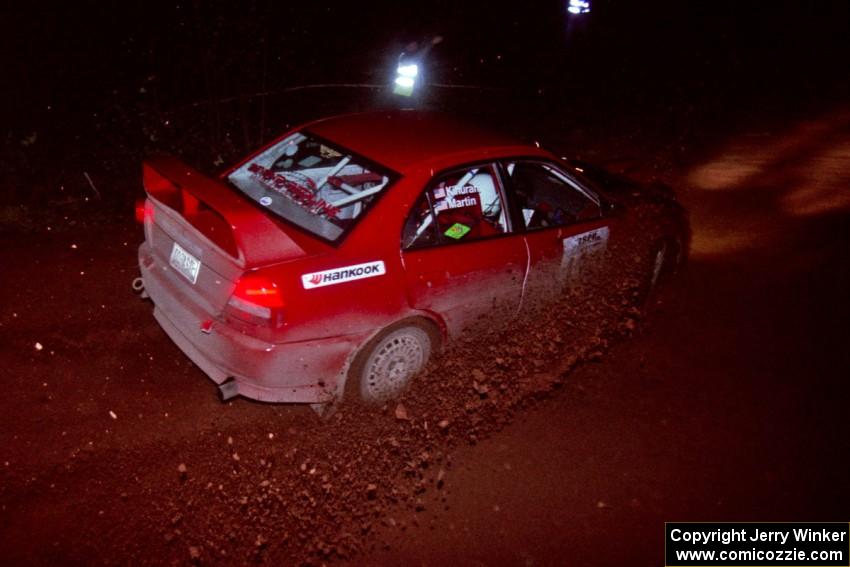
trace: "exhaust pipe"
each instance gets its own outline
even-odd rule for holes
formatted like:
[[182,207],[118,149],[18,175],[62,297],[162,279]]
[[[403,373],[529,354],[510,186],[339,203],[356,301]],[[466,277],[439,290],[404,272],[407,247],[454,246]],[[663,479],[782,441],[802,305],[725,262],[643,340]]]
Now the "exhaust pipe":
[[239,388],[236,379],[230,378],[218,386],[220,398],[223,403],[239,395]]
[[145,289],[144,279],[140,277],[137,277],[132,281],[131,286],[134,292],[139,293],[141,298],[146,300],[149,296]]

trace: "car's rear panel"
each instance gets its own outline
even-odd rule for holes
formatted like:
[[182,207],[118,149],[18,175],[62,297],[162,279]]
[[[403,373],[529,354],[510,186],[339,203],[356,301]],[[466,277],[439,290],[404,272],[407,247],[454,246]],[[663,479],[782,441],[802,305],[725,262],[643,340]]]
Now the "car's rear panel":
[[[271,339],[268,333],[251,333],[228,323],[225,310],[239,279],[256,267],[298,259],[311,254],[261,212],[218,181],[207,178],[174,160],[165,159],[145,164],[145,186],[148,198],[145,204],[144,219],[146,241],[139,248],[140,267],[146,290],[155,304],[156,319],[172,340],[217,384],[233,376],[239,383],[239,392],[256,399],[273,401],[314,402],[326,401],[333,393],[335,382],[320,378],[338,375],[348,355],[363,337],[350,336],[331,341],[300,341],[289,344]],[[201,262],[195,281],[183,274],[170,262],[175,245]]]
[[[181,214],[158,201],[150,198],[152,214],[146,216],[146,238],[150,253],[156,261],[159,272],[158,277],[166,282],[170,289],[212,316],[222,311],[235,286],[237,280],[244,270],[238,259],[230,255],[213,243],[198,230]],[[170,265],[170,259],[175,243],[202,263],[194,284]]]

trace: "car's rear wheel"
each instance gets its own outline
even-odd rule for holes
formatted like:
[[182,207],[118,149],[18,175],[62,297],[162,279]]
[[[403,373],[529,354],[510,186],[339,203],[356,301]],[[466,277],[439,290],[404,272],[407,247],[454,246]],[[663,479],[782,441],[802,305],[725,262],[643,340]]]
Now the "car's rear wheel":
[[423,369],[435,347],[435,335],[423,326],[413,323],[405,323],[386,330],[373,339],[364,347],[356,358],[349,374],[347,391],[366,403],[375,405],[398,397],[410,384],[415,375]]

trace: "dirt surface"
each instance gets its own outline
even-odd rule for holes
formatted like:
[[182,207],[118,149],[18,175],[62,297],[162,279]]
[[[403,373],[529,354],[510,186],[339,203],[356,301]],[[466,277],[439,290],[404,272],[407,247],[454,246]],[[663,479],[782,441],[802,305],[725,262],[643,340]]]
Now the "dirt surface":
[[[132,275],[133,227],[112,226],[91,228],[87,235],[71,242],[62,227],[30,238],[29,245],[10,255],[8,266],[27,266],[15,253],[33,254],[45,279],[38,288],[58,287],[44,299],[30,300],[32,288],[21,284],[7,290],[16,309],[3,324],[9,350],[29,355],[13,369],[14,387],[29,392],[31,402],[10,408],[9,449],[4,467],[7,509],[15,519],[4,536],[9,547],[35,533],[51,538],[54,548],[19,546],[20,559],[28,562],[81,561],[97,556],[107,562],[159,563],[164,558],[224,563],[246,560],[312,562],[350,558],[372,546],[379,526],[393,526],[392,511],[417,513],[443,504],[445,477],[452,466],[451,451],[459,444],[473,444],[511,422],[515,412],[562,385],[567,372],[583,360],[597,360],[625,326],[633,329],[639,310],[632,308],[637,282],[610,277],[610,294],[573,289],[562,309],[514,321],[510,329],[480,330],[452,346],[401,400],[376,410],[348,404],[322,421],[308,409],[258,404],[242,400],[221,405],[211,396],[214,389],[150,322],[150,305],[111,285]],[[642,257],[622,248],[609,249],[609,256],[624,254],[636,265]],[[58,325],[26,327],[36,321],[49,320],[59,312],[64,314]],[[24,280],[28,271],[11,272],[9,282]],[[82,532],[69,532],[68,525],[81,526]],[[70,505],[57,511],[57,499]],[[102,303],[87,301],[83,296],[101,298]],[[185,390],[181,381],[195,382]]]
[[301,561],[362,564],[435,564],[449,560],[473,564],[659,564],[664,520],[847,520],[847,456],[848,296],[848,131],[846,114],[834,111],[797,124],[777,124],[768,131],[736,131],[714,151],[692,156],[692,164],[666,173],[691,211],[695,235],[690,266],[662,291],[646,320],[625,317],[614,288],[610,307],[595,306],[556,339],[547,321],[538,332],[522,326],[479,359],[444,361],[441,370],[458,379],[442,382],[434,372],[421,381],[435,405],[412,393],[402,403],[368,414],[345,408],[321,422],[308,408],[217,400],[212,383],[180,353],[153,321],[150,307],[129,292],[141,230],[128,222],[77,224],[72,215],[38,231],[4,235],[0,248],[0,358],[7,368],[0,446],[0,553],[9,563],[289,564]]
[[440,511],[435,527],[395,537],[389,550],[368,557],[366,563],[436,565],[450,561],[473,565],[659,565],[663,559],[663,521],[751,521],[844,520],[850,507],[846,469],[850,447],[846,414],[850,354],[847,350],[850,271],[847,187],[850,176],[847,114],[824,112],[820,117],[734,136],[715,153],[683,174],[678,187],[693,216],[694,242],[689,269],[670,284],[638,335],[612,349],[600,363],[582,366],[571,374],[561,394],[523,414],[513,425],[479,445],[456,452],[449,487],[449,509]]

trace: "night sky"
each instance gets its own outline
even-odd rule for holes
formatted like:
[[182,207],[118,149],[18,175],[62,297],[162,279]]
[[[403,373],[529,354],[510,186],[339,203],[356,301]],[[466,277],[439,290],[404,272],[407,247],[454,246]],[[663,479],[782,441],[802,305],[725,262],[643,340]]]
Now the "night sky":
[[11,137],[78,114],[101,111],[115,102],[131,111],[140,106],[164,111],[216,97],[226,98],[314,83],[386,83],[393,59],[407,41],[442,35],[446,41],[435,50],[432,76],[437,82],[508,87],[524,93],[541,87],[595,93],[659,87],[656,96],[672,96],[667,89],[693,94],[702,89],[718,91],[787,88],[805,95],[833,83],[844,73],[848,7],[843,2],[745,2],[694,3],[670,1],[595,2],[590,15],[568,21],[563,2],[508,3],[468,2],[369,3],[185,2],[127,2],[118,10],[87,2],[4,6],[2,18],[5,128]]

